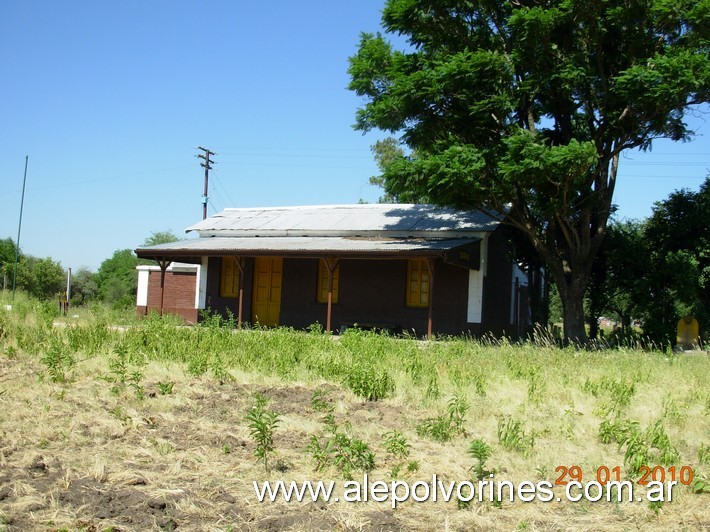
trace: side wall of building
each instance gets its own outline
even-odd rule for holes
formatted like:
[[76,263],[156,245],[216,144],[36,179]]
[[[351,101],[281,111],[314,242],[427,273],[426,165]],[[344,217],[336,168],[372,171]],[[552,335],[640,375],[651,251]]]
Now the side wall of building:
[[[163,313],[178,315],[189,323],[198,323],[198,311],[195,306],[197,275],[196,271],[167,271],[165,275],[163,297]],[[160,312],[161,291],[160,282],[161,274],[158,269],[140,273],[148,275],[147,284],[147,300],[138,302],[147,304],[139,304],[136,308],[138,314],[145,315],[151,312]]]
[[[386,260],[342,259],[339,265],[338,301],[332,305],[332,329],[337,330],[354,325],[383,328],[398,332],[406,331],[422,336],[427,330],[428,308],[414,308],[406,306],[407,260]],[[510,334],[510,268],[496,266],[491,268],[483,283],[484,301],[482,323],[467,323],[469,270],[437,260],[435,264],[435,277],[433,301],[433,329],[435,333],[455,335],[466,333],[477,335],[490,331],[499,334],[505,331]],[[279,324],[304,329],[317,322],[324,326],[327,318],[327,305],[317,301],[319,259],[297,258],[284,258]],[[206,305],[209,310],[227,316],[229,311],[236,319],[238,312],[238,299],[220,297],[221,258],[210,258],[207,270],[207,292]],[[249,257],[245,262],[242,315],[245,322],[251,321],[254,259]],[[493,255],[501,251],[494,240],[491,245]]]
[[499,228],[488,237],[488,262],[483,284],[483,298],[482,321],[479,334],[489,332],[495,336],[514,335],[511,325],[510,316],[512,302],[511,297],[511,283],[513,267],[510,256],[510,247],[503,231]]

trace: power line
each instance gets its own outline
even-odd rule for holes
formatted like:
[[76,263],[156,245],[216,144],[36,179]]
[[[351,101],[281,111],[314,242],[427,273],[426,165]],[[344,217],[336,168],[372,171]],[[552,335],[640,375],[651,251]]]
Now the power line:
[[219,177],[215,175],[215,179],[220,187],[221,187],[227,198],[231,203],[232,205],[236,205],[236,203],[231,197],[227,189],[223,184],[219,178]]
[[623,161],[623,165],[642,166],[703,166],[710,167],[710,162],[697,162],[675,161],[660,161],[652,162],[627,160]]
[[633,175],[623,174],[619,173],[617,179],[623,179],[629,177],[635,179],[692,179],[705,179],[705,176],[690,175],[686,176],[672,175]]
[[[114,180],[119,180],[159,173],[169,172],[182,169],[193,168],[193,165],[185,165],[157,170],[120,175],[116,176],[98,178],[69,182],[30,187],[26,190],[31,191],[40,190],[80,185],[91,183]],[[20,190],[0,191],[0,195],[14,194],[20,192]]]

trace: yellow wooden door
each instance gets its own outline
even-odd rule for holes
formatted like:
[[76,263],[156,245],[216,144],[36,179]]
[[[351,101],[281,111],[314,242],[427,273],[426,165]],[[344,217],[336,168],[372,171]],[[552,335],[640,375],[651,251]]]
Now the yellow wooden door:
[[283,262],[283,259],[279,257],[255,257],[254,281],[252,313],[252,321],[261,325],[270,326],[274,326],[279,324]]

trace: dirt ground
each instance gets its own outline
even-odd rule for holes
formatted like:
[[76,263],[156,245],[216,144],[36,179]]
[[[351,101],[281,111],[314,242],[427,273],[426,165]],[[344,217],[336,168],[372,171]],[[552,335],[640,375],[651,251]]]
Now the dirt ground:
[[[652,529],[710,529],[709,514],[696,504],[656,513],[644,505],[578,504],[557,505],[506,503],[500,510],[486,503],[459,510],[454,503],[406,503],[394,510],[386,503],[258,502],[251,482],[267,480],[343,480],[336,470],[315,472],[312,460],[305,448],[311,435],[323,433],[322,412],[315,412],[310,402],[315,388],[325,389],[337,423],[355,436],[369,442],[377,457],[372,477],[387,480],[396,460],[382,449],[382,433],[400,429],[412,445],[411,457],[420,463],[420,471],[402,478],[411,481],[430,478],[432,471],[449,480],[470,478],[467,440],[441,444],[419,438],[412,428],[428,413],[394,401],[364,402],[348,391],[331,384],[281,383],[235,376],[236,381],[220,382],[210,377],[192,377],[177,365],[148,364],[141,382],[146,397],[138,400],[130,387],[112,394],[104,360],[96,359],[80,362],[65,385],[42,380],[43,368],[35,359],[19,356],[15,358],[0,357],[0,531],[49,530],[121,531],[146,530],[335,530],[378,531],[382,530],[567,529],[606,530]],[[257,391],[269,399],[268,408],[282,415],[275,437],[274,467],[267,473],[257,460],[244,416]],[[158,383],[174,382],[172,392],[162,395]]]

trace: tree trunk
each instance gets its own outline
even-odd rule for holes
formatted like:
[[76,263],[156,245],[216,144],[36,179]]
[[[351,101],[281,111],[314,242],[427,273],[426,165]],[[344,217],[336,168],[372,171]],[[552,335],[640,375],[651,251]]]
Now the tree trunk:
[[599,326],[598,321],[599,319],[597,306],[593,298],[590,303],[589,320],[589,337],[593,340],[597,338],[598,334]]
[[578,344],[584,344],[588,341],[585,326],[583,298],[584,294],[584,289],[581,290],[569,290],[565,297],[562,292],[560,293],[563,309],[563,326],[565,341]]
[[551,269],[560,297],[563,308],[563,332],[565,343],[584,344],[588,341],[585,325],[584,304],[584,297],[590,269],[584,266],[567,272],[562,268],[555,268]]

